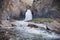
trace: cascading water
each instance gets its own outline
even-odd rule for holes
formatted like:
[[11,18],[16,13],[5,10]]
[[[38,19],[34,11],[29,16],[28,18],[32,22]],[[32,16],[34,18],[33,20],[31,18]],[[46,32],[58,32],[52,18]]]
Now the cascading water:
[[[16,25],[17,26],[13,29],[19,33],[15,35],[19,36],[15,38],[17,39],[13,39],[16,40],[56,40],[60,39],[60,35],[56,34],[53,32],[49,31],[49,32],[46,30],[45,29],[41,30],[41,28],[39,28],[40,27],[46,27],[46,25],[44,24],[39,24],[31,22],[25,22],[31,20],[32,20],[32,12],[31,12],[29,8],[26,13],[25,18],[23,21],[16,21],[12,23]],[[26,25],[30,24],[31,23],[37,25],[38,27],[38,28],[31,28]],[[10,40],[12,40],[11,38]]]
[[30,9],[28,9],[25,15],[25,17],[24,21],[32,20],[32,13]]

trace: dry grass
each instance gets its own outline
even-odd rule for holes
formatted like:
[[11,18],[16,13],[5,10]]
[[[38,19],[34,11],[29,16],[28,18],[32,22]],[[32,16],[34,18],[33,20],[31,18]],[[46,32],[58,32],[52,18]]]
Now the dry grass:
[[60,18],[50,19],[52,18],[35,18],[32,20],[44,21],[46,21],[51,22],[56,21],[60,22]]

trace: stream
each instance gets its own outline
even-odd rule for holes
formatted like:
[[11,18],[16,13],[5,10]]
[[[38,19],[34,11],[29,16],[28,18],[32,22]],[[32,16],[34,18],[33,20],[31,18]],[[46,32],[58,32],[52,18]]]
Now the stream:
[[[12,29],[16,32],[16,34],[15,38],[13,37],[14,38],[10,38],[10,40],[60,40],[60,34],[57,34],[53,32],[43,29],[39,28],[31,28],[26,25],[30,22],[19,21],[15,21],[17,22],[13,22],[18,26]],[[39,25],[42,26],[40,25],[44,26],[44,24]],[[19,25],[19,23],[20,23],[20,24]]]

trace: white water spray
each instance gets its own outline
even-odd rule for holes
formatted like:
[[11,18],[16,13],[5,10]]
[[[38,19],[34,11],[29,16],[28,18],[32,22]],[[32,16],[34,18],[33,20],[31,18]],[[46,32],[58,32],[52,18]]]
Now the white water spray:
[[27,12],[26,12],[24,21],[27,21],[32,20],[32,13],[30,9],[27,9]]

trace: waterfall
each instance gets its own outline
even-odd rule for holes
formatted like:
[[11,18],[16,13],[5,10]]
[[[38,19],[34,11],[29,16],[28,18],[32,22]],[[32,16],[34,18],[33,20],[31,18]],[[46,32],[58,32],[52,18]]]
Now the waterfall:
[[24,21],[27,21],[32,20],[32,13],[30,9],[27,9],[27,12],[25,13],[25,17]]

